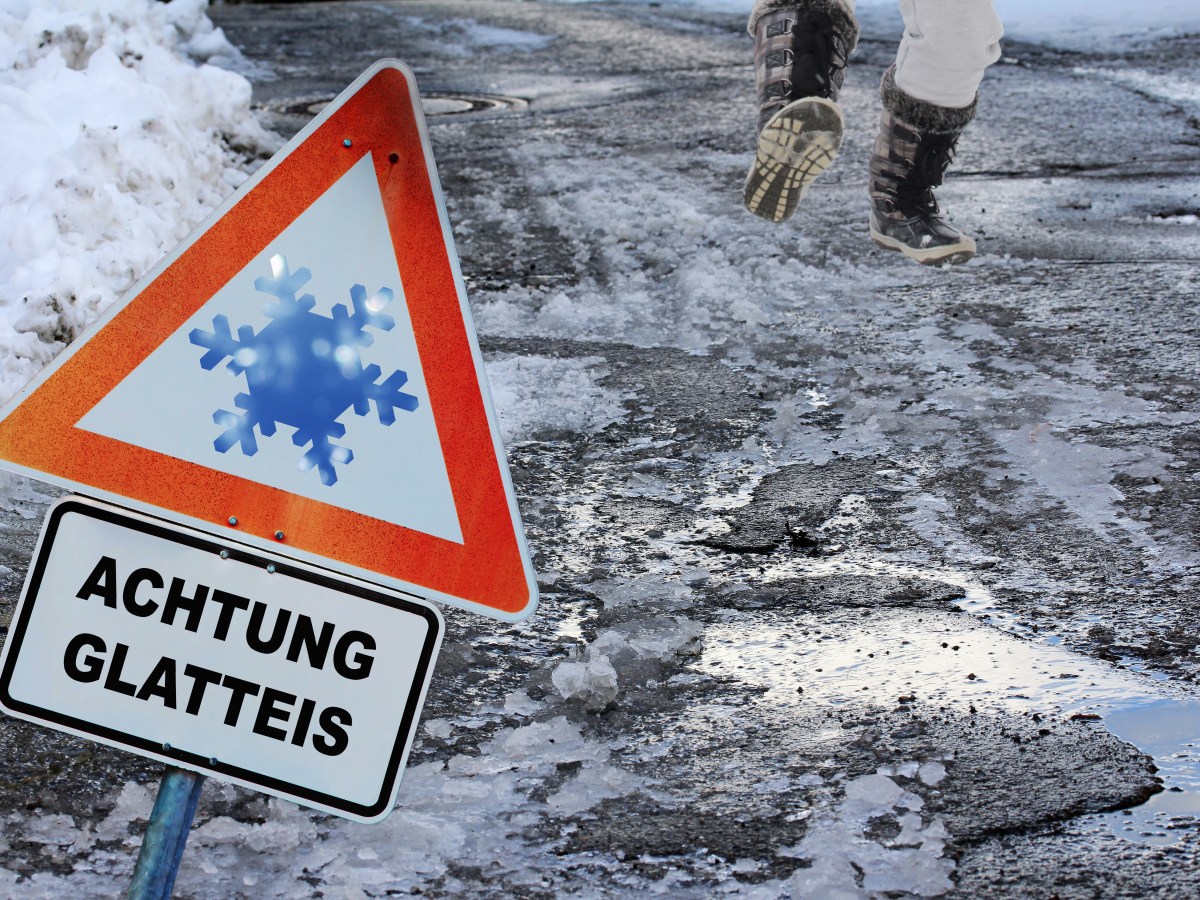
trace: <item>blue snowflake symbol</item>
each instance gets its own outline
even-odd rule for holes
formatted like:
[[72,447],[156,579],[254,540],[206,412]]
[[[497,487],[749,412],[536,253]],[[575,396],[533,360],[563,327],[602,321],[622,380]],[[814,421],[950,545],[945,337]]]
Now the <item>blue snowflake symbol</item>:
[[213,443],[221,454],[238,444],[247,457],[257,453],[256,427],[264,438],[274,435],[278,424],[294,427],[293,442],[298,447],[310,445],[297,464],[301,472],[316,468],[324,485],[331,486],[338,480],[334,464],[348,464],[354,459],[351,449],[331,443],[347,431],[337,420],[349,409],[365,417],[373,402],[380,422],[389,427],[395,420],[395,409],[414,411],[418,406],[417,398],[400,390],[409,377],[399,369],[380,383],[381,367],[373,364],[364,367],[358,348],[370,347],[374,339],[367,329],[392,330],[395,319],[380,312],[394,297],[386,286],[369,296],[363,285],[351,286],[352,314],[342,303],[333,307],[329,318],[312,312],[316,302],[312,294],[295,295],[312,277],[307,267],[292,273],[282,254],[271,257],[272,277],[257,277],[255,289],[276,298],[263,311],[272,321],[256,333],[251,326],[241,325],[235,339],[225,314],[213,317],[213,331],[191,330],[190,342],[206,349],[199,363],[207,371],[228,357],[228,369],[235,375],[245,375],[249,393],[240,393],[233,399],[240,413],[217,409],[212,420],[226,429]]

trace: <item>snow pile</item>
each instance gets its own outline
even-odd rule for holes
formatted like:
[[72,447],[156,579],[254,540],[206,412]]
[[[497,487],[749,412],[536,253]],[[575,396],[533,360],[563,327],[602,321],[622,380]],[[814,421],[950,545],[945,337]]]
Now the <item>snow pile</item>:
[[11,396],[245,178],[252,159],[274,143],[249,112],[251,85],[241,76],[193,59],[233,58],[237,52],[205,15],[205,0],[175,0],[169,4],[145,0],[0,0],[0,153],[5,161],[0,182],[0,395]]
[[608,373],[600,356],[565,360],[540,356],[509,356],[489,361],[486,366],[489,384],[505,442],[510,443],[531,439],[546,431],[596,433],[625,419],[624,395],[605,389],[598,384]]

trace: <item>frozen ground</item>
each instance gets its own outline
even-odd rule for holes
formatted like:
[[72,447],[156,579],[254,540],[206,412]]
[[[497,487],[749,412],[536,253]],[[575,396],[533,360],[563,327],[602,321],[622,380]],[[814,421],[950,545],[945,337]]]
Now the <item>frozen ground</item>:
[[[1010,2],[1010,20],[1035,19],[985,81],[984,103],[942,196],[956,221],[980,235],[981,257],[959,271],[926,271],[871,248],[863,219],[863,171],[877,108],[873,89],[894,48],[895,11],[863,3],[864,33],[843,97],[850,130],[842,158],[791,224],[774,228],[743,214],[736,198],[750,148],[753,88],[741,11],[731,4],[352,3],[224,7],[212,13],[240,53],[209,28],[196,5],[111,2],[114,17],[41,43],[22,15],[0,20],[12,50],[1,98],[43,122],[32,99],[61,83],[92,85],[92,72],[55,61],[53,47],[74,41],[139,97],[161,84],[205,84],[209,104],[172,127],[203,151],[194,171],[155,169],[187,158],[166,139],[134,144],[145,175],[120,182],[112,153],[77,122],[46,137],[66,172],[124,185],[111,208],[140,210],[159,230],[106,216],[52,180],[12,179],[5,195],[38,183],[50,212],[35,251],[9,240],[0,274],[3,310],[41,298],[42,331],[7,320],[10,392],[246,172],[271,140],[253,129],[245,81],[184,59],[186,47],[252,75],[257,115],[286,136],[376,57],[398,55],[415,67],[435,111],[478,110],[431,117],[432,136],[544,594],[537,616],[515,627],[454,613],[398,808],[382,825],[358,826],[210,781],[178,884],[181,896],[638,896],[1185,896],[1200,892],[1200,700],[1197,696],[1197,276],[1200,185],[1195,13],[1174,3],[1146,4],[1145,28],[1130,38],[1112,3],[1094,3],[1091,27],[1032,3]],[[8,721],[0,738],[10,770],[3,797],[0,883],[11,896],[110,896],[126,883],[159,773],[137,759]],[[10,484],[2,556],[9,613],[45,503],[37,485]],[[104,276],[55,320],[53,300],[77,282],[35,281],[26,261],[44,252],[42,274]],[[97,91],[95,122],[145,130]],[[158,70],[116,49],[124,41],[162,49]]]

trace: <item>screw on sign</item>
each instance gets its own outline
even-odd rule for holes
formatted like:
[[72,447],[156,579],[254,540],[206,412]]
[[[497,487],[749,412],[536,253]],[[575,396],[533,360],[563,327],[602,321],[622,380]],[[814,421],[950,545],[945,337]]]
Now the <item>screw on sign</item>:
[[98,499],[61,500],[50,512],[0,663],[0,705],[11,714],[165,762],[168,767],[141,850],[129,897],[169,897],[204,779],[209,774],[361,822],[379,821],[392,807],[443,629],[433,599],[505,621],[524,620],[537,606],[537,589],[411,70],[387,59],[370,68],[0,411],[0,466]]

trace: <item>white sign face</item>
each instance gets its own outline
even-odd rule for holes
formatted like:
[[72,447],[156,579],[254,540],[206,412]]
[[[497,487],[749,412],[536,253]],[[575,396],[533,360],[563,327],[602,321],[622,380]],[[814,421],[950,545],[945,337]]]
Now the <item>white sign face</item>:
[[392,808],[443,630],[440,614],[428,603],[333,576],[325,571],[220,542],[210,536],[78,498],[66,498],[51,508],[0,662],[0,705],[10,714],[363,822],[382,820]]
[[[448,478],[371,155],[367,154],[276,238],[77,423],[77,427],[171,456],[461,544],[462,534]],[[357,415],[343,408],[336,424],[345,430],[336,443],[353,451],[352,464],[333,464],[333,483],[325,484],[316,472],[298,465],[306,454],[289,439],[256,438],[252,455],[235,443],[220,451],[213,446],[223,431],[214,421],[214,411],[233,409],[234,398],[251,383],[286,408],[290,400],[255,378],[255,369],[229,368],[235,358],[276,355],[299,341],[317,342],[328,341],[327,358],[349,352],[352,372],[364,362],[377,362],[406,374],[400,400],[411,398],[412,408],[399,408],[392,426],[382,426],[375,414]],[[319,424],[306,418],[320,405],[314,400],[334,363],[314,355],[304,370],[302,354],[296,365],[264,367],[274,377],[299,384],[304,415],[272,408],[285,424],[311,430]],[[367,326],[335,345],[333,305],[351,308],[350,286],[359,283],[388,291],[377,310],[393,322],[387,329]],[[228,348],[233,357],[207,370],[200,364],[206,351],[192,337],[212,329],[220,316],[236,331],[248,322],[263,333],[243,349]],[[288,306],[262,289],[274,286],[273,270],[289,266],[293,270],[311,266],[310,277],[285,278],[287,290],[313,298],[313,310],[291,317],[272,342],[271,318]],[[341,379],[336,379],[345,405],[354,399]],[[378,294],[366,300],[370,310]]]

